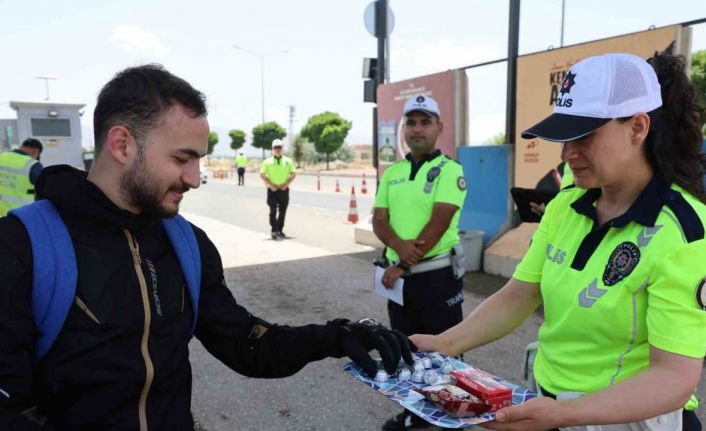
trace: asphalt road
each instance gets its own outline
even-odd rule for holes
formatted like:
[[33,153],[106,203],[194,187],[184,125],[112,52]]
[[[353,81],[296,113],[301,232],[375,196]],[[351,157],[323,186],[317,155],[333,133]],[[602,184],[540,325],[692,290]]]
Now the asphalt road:
[[[233,181],[213,181],[187,194],[181,210],[206,231],[219,248],[224,261],[226,281],[238,301],[252,313],[268,321],[291,325],[321,323],[340,317],[355,319],[368,316],[388,323],[385,301],[373,292],[371,260],[378,251],[353,243],[353,227],[345,222],[350,195],[326,190],[316,192],[316,177],[299,176],[293,186],[285,230],[291,239],[280,241],[270,241],[264,187],[255,174],[248,174],[247,186],[238,188]],[[342,372],[341,367],[347,360],[328,359],[310,364],[293,377],[271,380],[245,378],[233,372],[209,355],[198,341],[194,340],[190,345],[193,371],[193,391],[192,412],[203,431],[236,430],[373,430],[399,411],[395,404]],[[517,330],[503,339],[465,355],[464,360],[522,385],[521,366],[524,347],[536,338],[537,329],[541,323],[541,314],[534,314]],[[503,285],[504,279],[479,273],[466,275],[464,313],[468,313],[488,295]],[[371,195],[358,196],[358,208],[369,212],[373,202]],[[705,393],[703,379],[699,394],[703,401]],[[349,189],[353,179],[346,179]],[[705,419],[702,407],[700,417]]]

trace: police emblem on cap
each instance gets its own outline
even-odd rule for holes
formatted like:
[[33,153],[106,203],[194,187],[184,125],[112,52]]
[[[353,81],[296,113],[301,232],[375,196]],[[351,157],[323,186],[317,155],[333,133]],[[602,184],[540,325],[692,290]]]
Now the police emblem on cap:
[[617,246],[610,256],[603,275],[603,282],[605,286],[610,286],[614,285],[632,273],[639,262],[640,258],[640,250],[633,242],[623,242]]
[[459,176],[457,180],[457,185],[459,189],[460,190],[462,191],[466,190],[467,187],[467,183],[464,177],[463,176]]
[[696,300],[698,304],[702,310],[706,311],[706,277],[704,277],[700,282],[697,288],[696,293]]
[[419,95],[415,100],[417,103],[421,103],[420,104],[425,102],[425,97],[423,95]]
[[561,87],[560,93],[563,97],[566,93],[570,93],[571,89],[575,84],[575,80],[576,74],[573,74],[570,70],[565,77]]

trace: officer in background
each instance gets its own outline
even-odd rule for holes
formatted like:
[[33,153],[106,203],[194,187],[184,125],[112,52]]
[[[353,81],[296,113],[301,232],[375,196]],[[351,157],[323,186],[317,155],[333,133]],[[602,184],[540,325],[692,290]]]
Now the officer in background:
[[[376,235],[386,246],[383,281],[384,286],[390,289],[398,278],[404,277],[403,298],[404,306],[388,300],[388,310],[391,327],[405,334],[421,333],[438,334],[462,321],[463,254],[459,244],[458,221],[466,193],[466,182],[461,165],[434,147],[443,129],[437,102],[428,96],[420,94],[409,99],[404,106],[404,138],[411,151],[404,159],[388,167],[381,178],[376,198],[373,219],[373,228]],[[426,422],[405,410],[383,424],[382,430],[402,430],[425,426]]]
[[270,209],[269,216],[269,220],[271,228],[271,238],[274,240],[287,237],[283,231],[284,222],[289,199],[289,186],[294,179],[296,175],[294,163],[290,158],[283,155],[283,143],[279,138],[272,141],[272,156],[264,161],[261,168],[261,176],[267,187],[267,203]]
[[241,151],[235,160],[235,164],[237,169],[238,179],[238,186],[244,186],[244,179],[245,169],[248,163],[248,159],[246,155]]
[[12,209],[32,203],[35,197],[34,187],[36,180],[43,168],[39,160],[43,147],[39,140],[32,138],[27,138],[18,149],[8,152],[0,153],[0,217],[4,217]]

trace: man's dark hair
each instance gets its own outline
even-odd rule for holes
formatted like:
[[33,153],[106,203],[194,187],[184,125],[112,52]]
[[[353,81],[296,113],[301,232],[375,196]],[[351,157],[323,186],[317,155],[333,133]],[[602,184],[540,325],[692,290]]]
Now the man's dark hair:
[[94,113],[94,129],[95,153],[99,154],[107,137],[108,132],[113,126],[120,125],[125,126],[138,142],[143,141],[147,132],[157,126],[162,117],[173,105],[178,104],[194,117],[205,116],[207,112],[204,95],[184,80],[172,74],[157,63],[128,68],[116,74],[114,78],[105,85],[98,96],[97,103]]
[[38,140],[34,138],[28,138],[22,142],[21,146],[39,150],[39,154],[41,154],[43,150],[43,146],[41,142]]

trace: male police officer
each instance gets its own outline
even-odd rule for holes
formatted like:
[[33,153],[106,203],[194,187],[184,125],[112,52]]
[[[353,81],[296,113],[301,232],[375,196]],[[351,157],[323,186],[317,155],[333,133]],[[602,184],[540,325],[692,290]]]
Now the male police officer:
[[261,168],[261,177],[267,187],[267,203],[270,209],[269,216],[269,220],[271,227],[271,236],[273,240],[286,237],[283,231],[284,222],[289,199],[289,185],[294,179],[296,175],[294,163],[290,158],[283,155],[283,143],[279,138],[272,141],[272,156],[264,161]]
[[[466,183],[461,165],[442,154],[434,145],[443,129],[437,101],[421,93],[408,100],[404,108],[404,138],[411,151],[404,159],[388,167],[382,176],[376,198],[373,220],[373,228],[376,235],[386,246],[387,268],[383,277],[383,284],[389,289],[400,276],[404,278],[404,307],[389,300],[388,309],[391,327],[407,334],[421,333],[438,334],[462,321],[462,252],[459,246],[458,219],[466,194]],[[386,422],[382,430],[401,430],[422,426],[426,423],[406,410]]]
[[244,186],[244,179],[245,169],[248,163],[248,159],[246,155],[241,151],[235,160],[235,164],[237,169],[238,179],[238,186]]
[[32,138],[28,138],[22,144],[19,149],[9,152],[0,153],[0,217],[5,216],[11,209],[16,208],[32,203],[34,199],[34,184],[42,169],[42,165],[39,161],[43,146],[39,140]]

